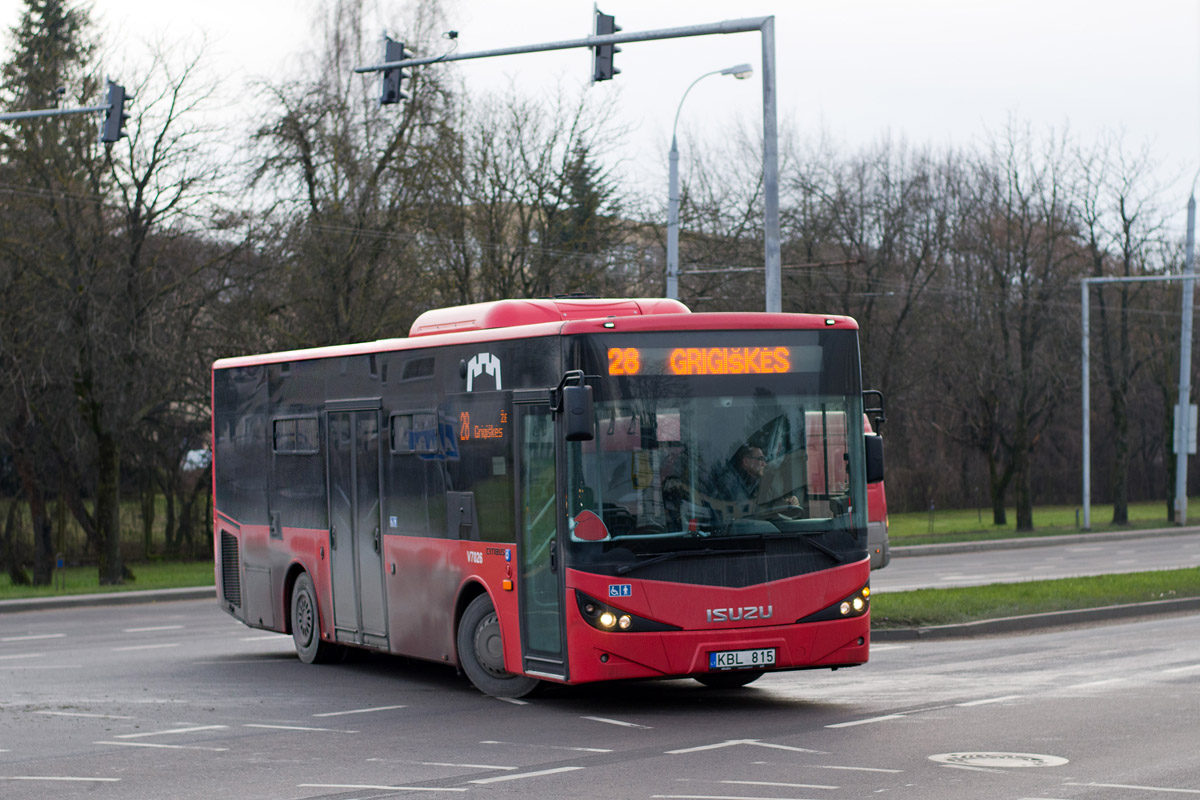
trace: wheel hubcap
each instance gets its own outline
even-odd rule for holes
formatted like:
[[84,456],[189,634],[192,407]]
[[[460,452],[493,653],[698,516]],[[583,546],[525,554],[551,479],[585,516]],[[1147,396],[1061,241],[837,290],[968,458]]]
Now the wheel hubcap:
[[494,677],[507,677],[511,676],[504,668],[503,647],[497,615],[493,612],[481,620],[475,629],[473,639],[476,658],[482,668]]
[[311,641],[314,627],[313,622],[313,612],[311,600],[307,593],[301,593],[297,600],[295,628],[302,643],[306,645]]

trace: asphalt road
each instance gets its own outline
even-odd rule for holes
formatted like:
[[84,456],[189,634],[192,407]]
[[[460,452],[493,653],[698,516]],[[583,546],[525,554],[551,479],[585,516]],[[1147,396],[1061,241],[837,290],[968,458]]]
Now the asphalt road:
[[979,585],[1058,578],[1182,568],[1200,566],[1200,533],[1131,539],[1095,537],[1094,541],[1013,549],[986,549],[981,551],[893,558],[888,567],[871,573],[872,589],[877,592],[904,591],[913,589]]
[[10,613],[0,616],[0,798],[374,798],[439,796],[549,798],[816,798],[840,800],[876,795],[927,800],[974,798],[1149,798],[1200,795],[1200,763],[1193,751],[1200,732],[1200,614],[1023,636],[877,645],[870,664],[852,670],[776,673],[740,691],[718,692],[687,680],[554,688],[519,703],[484,697],[448,668],[377,655],[323,668],[298,662],[288,638],[242,627],[206,600],[170,603]]

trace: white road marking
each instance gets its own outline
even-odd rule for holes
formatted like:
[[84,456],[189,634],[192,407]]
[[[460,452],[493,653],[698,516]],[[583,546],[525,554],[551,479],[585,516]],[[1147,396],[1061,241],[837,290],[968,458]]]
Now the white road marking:
[[263,635],[239,638],[239,641],[245,642],[266,641],[279,641],[281,636],[286,638],[287,634],[279,634],[275,634]]
[[152,632],[174,630],[179,630],[184,628],[184,625],[167,625],[132,628],[123,629],[123,633],[131,633]]
[[1127,679],[1121,678],[1111,678],[1101,680],[1088,682],[1066,686],[1065,689],[1073,689],[1090,688],[1122,682]]
[[356,784],[317,784],[307,783],[296,785],[300,788],[347,789],[377,790],[381,791],[438,792],[465,792],[469,790],[465,787],[449,788],[422,787]]
[[65,638],[67,634],[61,633],[49,634],[28,635],[4,637],[0,638],[0,642],[14,642],[51,639]]
[[1160,671],[1164,674],[1179,674],[1200,671],[1200,664],[1194,664],[1196,665],[1191,665],[1166,669]]
[[312,716],[318,718],[357,714],[400,709],[407,708],[403,705],[393,705],[391,706],[375,707],[333,712],[329,712],[314,714]]
[[593,716],[583,716],[584,719],[618,726],[641,729],[651,729],[651,726],[644,725],[623,721]]
[[816,789],[835,790],[841,788],[837,786],[790,783],[741,780],[721,780],[720,784],[731,785],[774,786],[774,787],[795,788]]
[[1065,786],[1091,787],[1102,788],[1114,788],[1155,792],[1188,794],[1195,795],[1200,795],[1200,790],[1196,789],[1188,789],[1157,787],[1101,783],[1092,782],[1086,783],[1066,782]]
[[904,770],[880,768],[858,767],[846,766],[824,765],[818,765],[814,768],[819,768],[836,770],[857,771],[898,774],[904,772]]
[[105,745],[167,749],[196,750],[214,752],[227,752],[230,748],[222,747],[188,746],[157,743],[137,742],[98,741],[93,744],[100,745]]
[[469,781],[469,783],[481,785],[514,780],[537,777],[554,774],[558,774],[573,771],[584,769],[583,767],[575,766],[568,766],[530,772],[513,774]]
[[0,666],[0,669],[9,671],[18,670],[30,670],[34,669],[39,670],[66,669],[82,669],[82,665],[39,665],[37,666]]
[[164,730],[118,735],[113,738],[119,739],[128,739],[143,738],[152,736],[188,733],[210,730],[226,729],[229,726],[221,725],[211,725],[207,726],[197,726]]
[[[519,745],[537,748],[561,750],[565,750],[578,752],[601,753],[609,753],[614,752],[610,749],[581,747],[575,747],[556,745]],[[480,741],[480,744],[497,745],[510,745],[517,746],[515,743],[491,740]]]
[[298,660],[294,655],[287,657],[277,657],[273,658],[269,657],[264,658],[242,659],[231,659],[216,661],[202,661],[190,662],[194,665],[216,665],[239,664],[260,664],[276,662],[294,662]]
[[[653,795],[651,797],[657,800],[765,800],[760,796],[744,796],[722,795]],[[770,800],[801,800],[797,798],[770,798]]]
[[826,752],[777,744],[762,742],[758,740],[740,739],[689,748],[667,751],[666,754],[685,754],[740,745],[750,745],[810,754],[828,754]]
[[13,660],[43,657],[47,654],[41,653],[27,653],[25,654],[17,654],[0,656],[0,660]]
[[827,728],[843,728],[879,722],[905,718],[904,714],[893,714],[877,717],[841,723],[833,724],[825,726]]
[[119,782],[120,778],[92,777],[41,776],[0,776],[0,780],[23,781],[41,781],[64,782]]
[[527,705],[530,703],[527,701],[515,698],[505,698],[501,697],[495,699],[506,702],[516,705]]
[[112,652],[124,652],[157,649],[164,649],[178,647],[180,643],[162,643],[160,644],[153,644],[133,646],[128,646],[111,648]]
[[135,719],[131,716],[113,715],[93,713],[52,711],[37,711],[36,714],[70,717],[99,718],[97,719],[120,719],[124,720]]
[[477,764],[462,764],[438,762],[419,762],[423,765],[428,766],[435,766],[474,769],[498,770],[513,771],[518,767],[508,766]]
[[329,729],[325,728],[293,726],[262,724],[246,724],[242,727],[252,728],[280,730],[315,732],[331,732],[349,734],[355,734],[360,732],[358,731]]
[[872,653],[893,650],[911,649],[911,645],[895,644],[876,644],[872,643],[870,649]]
[[958,707],[970,707],[995,703],[998,703],[1021,698],[1023,695],[1008,695],[1010,696],[1005,696],[966,702],[957,704]]
[[941,767],[959,769],[973,771],[981,771],[993,773],[999,773],[1003,774],[1006,770],[992,768],[957,764],[940,764]]

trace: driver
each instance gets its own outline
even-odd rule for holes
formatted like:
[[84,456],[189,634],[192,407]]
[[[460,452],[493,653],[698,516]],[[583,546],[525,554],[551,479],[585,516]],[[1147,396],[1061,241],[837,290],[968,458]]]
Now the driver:
[[[766,467],[766,461],[762,448],[750,443],[745,443],[738,448],[726,466],[715,475],[713,483],[713,493],[721,498],[734,503],[756,499],[760,483]],[[780,498],[779,503],[794,506],[800,505],[798,499],[794,494]]]

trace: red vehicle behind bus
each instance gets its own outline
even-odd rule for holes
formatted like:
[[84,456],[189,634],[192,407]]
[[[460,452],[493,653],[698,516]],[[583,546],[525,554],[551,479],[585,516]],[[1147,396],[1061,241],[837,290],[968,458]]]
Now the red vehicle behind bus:
[[[882,443],[864,432],[857,326],[849,317],[761,313],[693,314],[677,301],[573,299],[490,302],[428,312],[415,322],[408,338],[228,359],[212,366],[216,575],[219,605],[248,626],[290,633],[304,662],[328,661],[353,646],[457,665],[484,693],[520,697],[544,681],[569,684],[616,679],[692,676],[708,686],[742,686],[769,670],[846,667],[867,662],[869,647],[868,482],[882,477]],[[753,464],[755,475],[737,474],[738,465]]]

